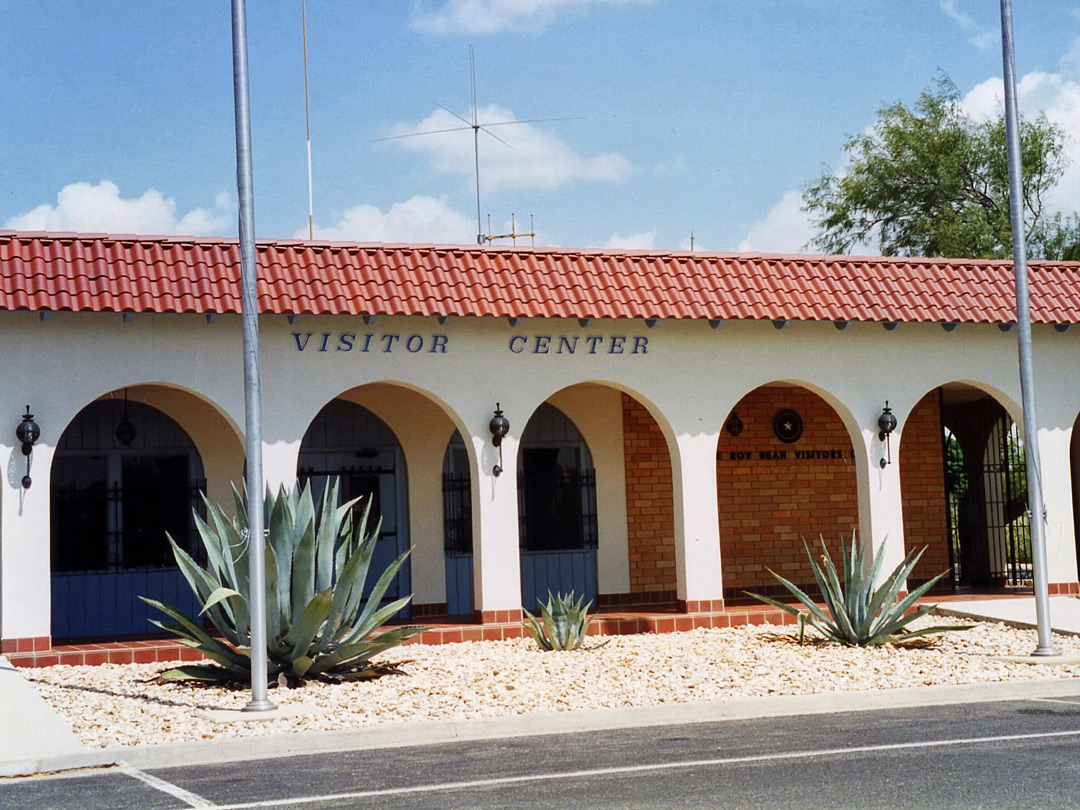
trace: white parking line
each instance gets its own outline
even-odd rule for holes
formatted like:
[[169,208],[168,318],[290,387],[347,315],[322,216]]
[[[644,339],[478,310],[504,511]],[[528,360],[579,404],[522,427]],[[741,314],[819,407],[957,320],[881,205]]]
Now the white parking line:
[[295,806],[306,804],[430,792],[449,791],[545,781],[575,779],[602,776],[783,760],[793,760],[861,753],[926,748],[984,744],[988,743],[1074,737],[1080,736],[1080,730],[1064,731],[886,744],[744,756],[605,768],[577,771],[494,778],[332,794],[212,806],[217,810],[251,810]]
[[191,808],[217,808],[214,803],[180,787],[138,769],[124,766],[120,771],[152,787],[184,802]]
[[1056,703],[1075,707],[1080,706],[1080,698],[1072,700],[1067,700],[1056,698],[1031,698],[1030,700],[1034,702],[1045,702]]

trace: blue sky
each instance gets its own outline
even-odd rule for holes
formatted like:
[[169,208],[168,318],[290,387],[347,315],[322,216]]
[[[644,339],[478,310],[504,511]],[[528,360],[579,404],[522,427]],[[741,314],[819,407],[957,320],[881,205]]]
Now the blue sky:
[[[532,213],[541,246],[686,249],[693,231],[697,250],[795,252],[812,233],[799,207],[799,191],[827,166],[842,167],[844,140],[872,124],[877,108],[896,100],[910,101],[942,71],[956,82],[972,115],[992,115],[1001,93],[998,2],[980,0],[307,0],[316,237],[356,241],[475,242],[477,220],[471,131],[379,141],[393,135],[460,125],[443,107],[470,117],[469,46],[475,47],[479,122],[572,118],[492,128],[506,144],[480,133],[480,172],[483,227],[504,233],[514,212],[523,231]],[[236,196],[229,4],[227,0],[96,0],[1,0],[0,79],[4,112],[0,129],[0,228],[235,236]],[[307,235],[307,192],[300,0],[259,0],[248,7],[257,236],[291,238]],[[1080,208],[1080,0],[1028,0],[1014,9],[1022,113],[1044,112],[1067,131],[1074,163],[1051,204],[1066,211]]]

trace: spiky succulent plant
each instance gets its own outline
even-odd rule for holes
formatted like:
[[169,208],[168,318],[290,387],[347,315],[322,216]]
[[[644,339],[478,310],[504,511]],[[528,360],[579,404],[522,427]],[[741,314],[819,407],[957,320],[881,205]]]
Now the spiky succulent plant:
[[[326,484],[317,510],[310,484],[274,493],[268,489],[264,505],[267,530],[266,565],[268,681],[282,676],[293,682],[317,677],[332,680],[371,676],[370,658],[427,629],[415,626],[399,626],[377,632],[382,625],[410,601],[411,595],[382,605],[382,599],[409,552],[405,552],[386,568],[365,599],[363,592],[380,527],[366,531],[370,503],[356,526],[353,522],[353,508],[359,499],[338,506],[338,481]],[[251,679],[247,499],[233,487],[236,516],[230,519],[221,508],[206,501],[209,522],[194,516],[209,561],[205,570],[169,537],[177,564],[198,598],[213,628],[207,630],[201,621],[159,601],[143,598],[171,618],[152,622],[211,659],[217,666],[182,666],[162,674],[165,679],[232,680],[247,681]]]
[[868,542],[860,541],[853,535],[850,550],[841,538],[842,566],[842,581],[823,539],[819,538],[821,546],[821,561],[816,560],[808,544],[804,542],[816,583],[821,592],[824,610],[805,591],[775,572],[769,571],[807,610],[755,593],[749,595],[797,617],[800,643],[804,640],[805,627],[808,623],[830,640],[852,646],[866,646],[900,642],[932,634],[968,628],[962,625],[946,625],[910,630],[906,626],[934,610],[937,605],[923,605],[912,610],[919,599],[949,572],[942,572],[899,599],[908,577],[926,549],[912,550],[896,568],[875,587],[884,554],[879,549],[867,570]]
[[539,646],[545,650],[574,650],[580,648],[584,642],[592,619],[587,613],[592,601],[583,605],[584,595],[575,602],[573,591],[566,595],[559,593],[553,596],[549,590],[547,604],[541,604],[541,616],[539,620],[527,610],[523,611],[526,617],[526,629]]

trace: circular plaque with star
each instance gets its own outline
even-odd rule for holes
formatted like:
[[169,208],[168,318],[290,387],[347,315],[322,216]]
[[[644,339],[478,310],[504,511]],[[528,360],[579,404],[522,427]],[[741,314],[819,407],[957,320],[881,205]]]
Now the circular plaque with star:
[[784,443],[791,444],[796,442],[802,437],[804,430],[804,423],[802,418],[796,411],[789,409],[782,409],[775,414],[772,423],[772,427],[775,437]]

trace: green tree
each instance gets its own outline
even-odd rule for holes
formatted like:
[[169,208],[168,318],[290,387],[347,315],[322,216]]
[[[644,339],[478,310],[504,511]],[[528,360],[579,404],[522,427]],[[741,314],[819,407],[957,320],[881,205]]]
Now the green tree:
[[[1011,258],[1009,191],[1004,117],[977,123],[961,110],[958,90],[949,78],[941,77],[923,92],[912,109],[899,101],[878,111],[879,118],[868,133],[853,136],[845,146],[849,165],[837,174],[827,170],[804,190],[804,210],[810,213],[819,232],[810,244],[831,253],[845,253],[860,244],[878,244],[882,254],[954,257]],[[1029,257],[1080,260],[1080,218],[1076,213],[1066,216],[1045,211],[1045,197],[1061,177],[1069,161],[1064,153],[1064,133],[1041,114],[1035,121],[1021,122],[1024,210]]]

